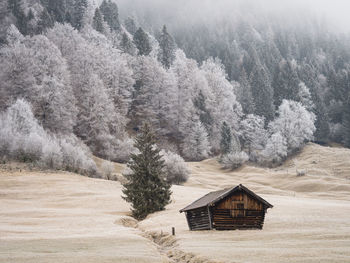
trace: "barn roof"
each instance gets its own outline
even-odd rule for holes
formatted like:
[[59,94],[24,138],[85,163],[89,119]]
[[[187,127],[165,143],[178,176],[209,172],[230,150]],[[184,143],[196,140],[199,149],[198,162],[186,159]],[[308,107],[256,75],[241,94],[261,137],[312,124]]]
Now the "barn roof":
[[241,184],[237,186],[232,188],[227,188],[222,190],[211,192],[205,195],[192,203],[186,207],[180,210],[180,213],[183,212],[203,207],[207,206],[212,205],[223,199],[227,196],[235,192],[240,190],[245,192],[252,197],[264,204],[269,208],[272,208],[273,206],[265,200]]

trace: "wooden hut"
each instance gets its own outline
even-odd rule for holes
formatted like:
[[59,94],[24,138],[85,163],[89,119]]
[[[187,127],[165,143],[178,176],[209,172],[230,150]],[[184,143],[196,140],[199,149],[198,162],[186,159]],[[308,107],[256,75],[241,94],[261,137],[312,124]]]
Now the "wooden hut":
[[265,200],[241,184],[235,187],[209,193],[195,201],[186,207],[180,210],[180,213],[185,212],[188,224],[190,230],[208,230],[212,229],[221,230],[246,229],[262,229],[266,212],[268,208],[272,208],[273,206]]

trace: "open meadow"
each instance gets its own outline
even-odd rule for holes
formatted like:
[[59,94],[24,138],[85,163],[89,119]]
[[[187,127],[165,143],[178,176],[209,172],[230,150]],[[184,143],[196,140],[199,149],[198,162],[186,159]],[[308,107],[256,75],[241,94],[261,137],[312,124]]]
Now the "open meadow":
[[[0,262],[22,263],[59,262],[209,262],[350,262],[350,150],[308,144],[303,151],[276,169],[263,169],[247,165],[236,171],[232,172],[221,170],[219,165],[214,159],[189,164],[191,171],[190,179],[184,186],[172,186],[172,202],[166,210],[151,215],[140,223],[129,217],[129,205],[121,199],[122,186],[119,182],[88,178],[71,173],[18,170],[15,166],[10,170],[4,164],[0,171]],[[267,212],[263,230],[207,231],[189,231],[184,214],[180,214],[179,210],[198,198],[210,191],[236,185],[242,183],[275,206]],[[295,170],[305,170],[307,175],[298,177]],[[175,237],[170,236],[172,226],[177,230]]]

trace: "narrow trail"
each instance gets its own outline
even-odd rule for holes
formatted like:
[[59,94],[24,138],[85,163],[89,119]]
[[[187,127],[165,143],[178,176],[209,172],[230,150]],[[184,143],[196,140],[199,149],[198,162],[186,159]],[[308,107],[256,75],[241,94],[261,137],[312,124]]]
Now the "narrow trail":
[[146,238],[151,241],[161,255],[164,263],[221,263],[223,262],[209,260],[209,259],[196,255],[192,253],[185,252],[179,249],[178,246],[176,237],[166,232],[148,231],[142,230],[144,229],[139,228],[137,220],[136,220],[131,217],[124,217],[119,220],[116,224],[121,224],[126,227],[130,227],[138,229],[141,233],[141,236]]

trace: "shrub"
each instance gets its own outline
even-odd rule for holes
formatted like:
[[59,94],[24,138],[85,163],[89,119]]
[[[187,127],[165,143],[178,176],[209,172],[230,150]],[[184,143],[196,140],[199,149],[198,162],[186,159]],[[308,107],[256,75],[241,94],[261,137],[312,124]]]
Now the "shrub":
[[279,165],[284,161],[288,154],[287,143],[285,139],[281,134],[277,132],[277,133],[271,135],[267,142],[265,147],[264,150],[259,153],[258,159],[259,163],[265,166],[269,166],[271,167]]
[[62,167],[63,156],[62,153],[61,148],[56,138],[52,137],[53,138],[47,138],[46,142],[43,146],[42,151],[42,155],[40,159],[41,164],[45,167],[52,169],[61,169]]
[[183,158],[177,154],[170,151],[167,151],[163,150],[159,153],[162,155],[162,159],[164,160],[164,168],[163,168],[166,175],[167,181],[172,184],[179,184],[187,181],[190,173],[190,171],[187,166]]
[[114,165],[109,161],[104,161],[101,166],[102,175],[107,179],[110,180],[114,171]]
[[220,162],[223,168],[228,169],[234,170],[234,169],[238,168],[246,162],[247,162],[249,158],[247,154],[246,153],[242,151],[243,152],[232,152],[222,156]]
[[65,170],[82,174],[91,176],[97,174],[97,168],[95,163],[89,156],[89,152],[86,146],[81,143],[77,138],[73,137],[69,138],[63,138],[60,140],[61,150],[62,148],[63,158],[62,165]]

